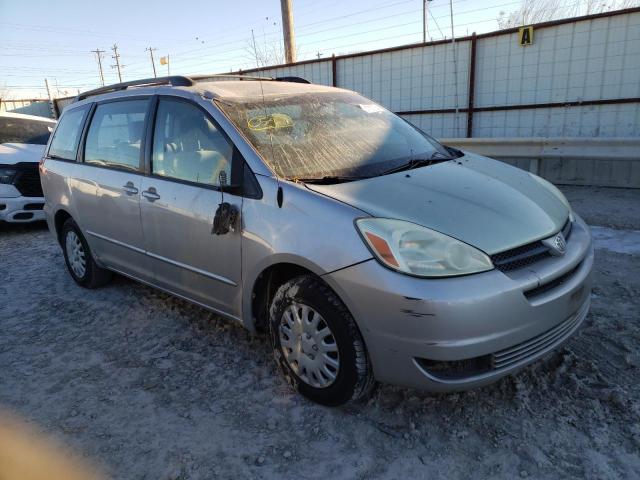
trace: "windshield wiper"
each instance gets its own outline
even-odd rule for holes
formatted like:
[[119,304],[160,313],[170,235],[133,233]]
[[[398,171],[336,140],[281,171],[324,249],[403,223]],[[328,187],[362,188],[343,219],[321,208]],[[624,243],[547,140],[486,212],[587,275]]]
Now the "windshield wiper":
[[447,156],[440,152],[436,151],[428,158],[417,158],[411,159],[407,162],[401,165],[385,171],[379,174],[364,176],[325,176],[317,178],[292,178],[291,180],[307,183],[318,184],[328,184],[345,183],[380,176],[430,165],[450,160],[455,157]]
[[454,157],[448,157],[441,153],[436,151],[428,158],[417,158],[411,159],[407,162],[396,167],[384,171],[379,175],[381,176],[422,167],[431,165],[445,161],[451,160]]
[[295,180],[303,183],[322,184],[329,184],[344,183],[369,178],[371,177],[365,176],[325,176],[318,178],[296,178]]

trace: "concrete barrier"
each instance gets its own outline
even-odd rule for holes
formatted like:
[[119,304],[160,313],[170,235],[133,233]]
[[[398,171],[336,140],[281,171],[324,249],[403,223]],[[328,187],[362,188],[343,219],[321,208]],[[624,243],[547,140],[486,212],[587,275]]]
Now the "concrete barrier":
[[640,188],[640,138],[450,138],[439,140],[444,144],[501,160],[539,175],[556,184],[580,185],[635,188]]

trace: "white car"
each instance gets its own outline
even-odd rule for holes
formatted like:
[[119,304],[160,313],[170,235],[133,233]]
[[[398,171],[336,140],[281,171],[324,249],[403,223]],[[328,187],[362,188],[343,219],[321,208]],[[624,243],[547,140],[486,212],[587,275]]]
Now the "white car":
[[45,216],[43,211],[44,201],[38,168],[41,159],[47,142],[56,122],[43,117],[5,112],[1,112],[0,117],[0,221],[20,223],[44,220]]

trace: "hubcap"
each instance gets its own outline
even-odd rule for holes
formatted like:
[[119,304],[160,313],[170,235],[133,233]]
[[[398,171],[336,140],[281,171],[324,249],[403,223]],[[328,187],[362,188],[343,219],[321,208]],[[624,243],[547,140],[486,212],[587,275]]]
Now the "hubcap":
[[340,365],[338,348],[334,337],[328,325],[320,314],[312,308],[303,304],[293,303],[285,309],[281,319],[279,333],[281,347],[286,361],[291,368],[302,381],[316,388],[325,388],[333,384],[338,374]]
[[86,270],[86,262],[84,248],[77,234],[73,231],[69,231],[66,236],[65,244],[66,246],[66,251],[70,266],[74,274],[79,278],[84,277]]

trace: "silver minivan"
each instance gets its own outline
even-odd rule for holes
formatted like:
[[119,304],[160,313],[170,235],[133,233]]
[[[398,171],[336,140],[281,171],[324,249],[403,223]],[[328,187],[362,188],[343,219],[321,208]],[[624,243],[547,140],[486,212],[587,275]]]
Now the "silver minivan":
[[582,324],[589,307],[593,253],[590,231],[559,190],[543,179],[507,164],[445,146],[379,105],[351,91],[312,84],[298,78],[193,78],[175,76],[113,85],[82,94],[64,112],[50,140],[40,167],[48,226],[61,245],[69,272],[78,284],[89,289],[105,284],[113,271],[171,293],[241,323],[251,331],[269,331],[275,359],[286,380],[303,395],[324,405],[337,405],[367,396],[376,381],[436,391],[454,391],[480,386],[514,372],[565,342]]

